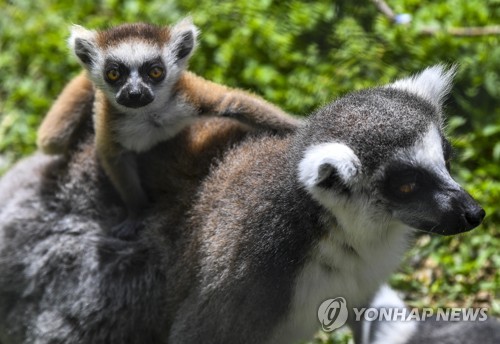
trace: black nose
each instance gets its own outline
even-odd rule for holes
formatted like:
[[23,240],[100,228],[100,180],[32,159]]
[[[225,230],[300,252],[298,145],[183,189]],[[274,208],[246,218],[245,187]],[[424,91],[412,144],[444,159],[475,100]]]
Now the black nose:
[[146,105],[150,103],[154,100],[154,95],[147,90],[142,89],[130,89],[130,90],[122,92],[117,96],[116,100],[118,104],[128,107],[133,108],[138,108]]
[[474,207],[476,208],[470,210],[465,213],[465,218],[468,224],[473,228],[478,226],[483,220],[486,214],[484,210],[480,207]]
[[132,100],[139,100],[141,98],[142,94],[142,92],[138,90],[137,91],[133,90],[135,91],[130,91],[128,95],[129,99]]
[[[485,216],[485,212],[479,204],[463,189],[458,189],[449,193],[448,197],[451,198],[451,202],[441,209],[443,212],[437,226],[433,227],[432,232],[444,235],[453,235],[469,231],[480,225]],[[437,203],[435,206],[439,212],[441,204]]]

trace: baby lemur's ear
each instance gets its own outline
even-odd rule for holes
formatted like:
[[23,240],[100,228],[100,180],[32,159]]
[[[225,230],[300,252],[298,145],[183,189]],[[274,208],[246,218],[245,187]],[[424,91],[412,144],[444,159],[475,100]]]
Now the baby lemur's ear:
[[186,17],[171,28],[171,38],[169,44],[170,49],[174,52],[176,63],[181,63],[187,61],[194,51],[197,43],[197,38],[199,31],[197,27],[193,23],[191,17]]
[[351,148],[342,143],[322,143],[324,144],[315,145],[307,149],[299,165],[299,178],[302,183],[308,190],[312,191],[316,188],[332,189],[339,190],[348,189],[350,185],[354,182],[361,169],[361,162]]
[[68,40],[68,44],[79,60],[84,67],[89,67],[96,61],[97,57],[96,31],[90,30],[78,25],[73,25],[71,29],[71,34]]

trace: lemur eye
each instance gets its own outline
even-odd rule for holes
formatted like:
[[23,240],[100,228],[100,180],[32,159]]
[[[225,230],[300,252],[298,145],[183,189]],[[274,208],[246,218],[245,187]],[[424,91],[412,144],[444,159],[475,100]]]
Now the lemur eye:
[[157,67],[157,66],[150,69],[148,75],[153,79],[158,79],[162,78],[164,74],[164,70],[160,67]]
[[403,184],[399,186],[398,191],[403,194],[409,194],[415,191],[417,186],[415,182],[411,182],[409,183]]
[[117,81],[120,77],[121,75],[118,69],[112,68],[114,69],[111,69],[106,72],[106,76],[109,81],[113,82]]
[[414,195],[423,187],[422,180],[421,172],[412,168],[407,169],[399,169],[388,171],[388,179],[386,180],[388,189],[389,195],[396,197],[397,199],[404,200]]

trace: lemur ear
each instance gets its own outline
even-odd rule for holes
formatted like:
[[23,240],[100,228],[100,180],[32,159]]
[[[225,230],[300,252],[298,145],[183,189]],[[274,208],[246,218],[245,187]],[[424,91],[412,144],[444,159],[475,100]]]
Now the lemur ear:
[[439,64],[428,68],[413,76],[396,81],[387,86],[409,92],[419,96],[429,101],[434,105],[439,108],[441,107],[445,98],[449,93],[451,89],[454,76],[456,72],[457,66],[455,65],[449,67]]
[[187,17],[182,20],[172,27],[171,32],[171,40],[170,46],[174,54],[176,63],[182,62],[187,60],[193,53],[197,43],[197,38],[199,31],[192,21],[191,17]]
[[299,178],[303,185],[309,190],[318,187],[327,188],[340,187],[344,189],[350,186],[360,171],[361,163],[353,150],[344,144],[340,143],[325,143],[313,146],[307,149],[303,158],[299,164]]
[[96,32],[85,28],[81,26],[77,25],[73,25],[71,29],[71,33],[70,37],[68,41],[70,47],[73,51],[82,64],[87,67],[93,64],[97,58],[96,54],[97,50],[96,41]]

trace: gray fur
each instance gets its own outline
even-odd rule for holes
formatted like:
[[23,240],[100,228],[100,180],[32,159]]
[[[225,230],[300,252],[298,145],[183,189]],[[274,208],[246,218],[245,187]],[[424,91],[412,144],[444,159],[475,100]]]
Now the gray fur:
[[188,266],[182,266],[178,257],[187,252],[185,232],[178,224],[185,214],[197,186],[223,151],[246,136],[247,129],[228,120],[211,119],[201,121],[174,139],[161,144],[146,155],[139,156],[140,170],[147,192],[155,201],[155,205],[146,215],[144,220],[145,230],[138,241],[123,241],[109,237],[106,233],[123,211],[120,200],[96,160],[92,135],[86,137],[68,161],[61,157],[53,157],[37,154],[17,164],[0,180],[0,344],[39,343],[103,344],[116,343],[165,343],[179,303],[189,285]]
[[[1,229],[0,272],[0,343],[128,343],[161,342],[166,335],[165,320],[161,307],[152,308],[165,302],[162,285],[166,283],[163,269],[168,251],[155,249],[157,239],[146,235],[140,242],[128,243],[103,237],[102,228],[106,226],[105,218],[116,216],[117,206],[102,198],[98,190],[102,187],[109,193],[111,187],[92,174],[92,163],[86,162],[89,173],[72,174],[76,169],[65,170],[59,159],[49,159],[43,156],[35,156],[20,164],[14,171],[31,180],[31,184],[22,185],[21,193],[1,208],[0,217]],[[7,183],[17,176],[8,173],[3,180]],[[33,175],[32,169],[43,170],[42,174]],[[0,198],[4,202],[5,192],[1,189]],[[65,175],[61,181],[56,180]]]

